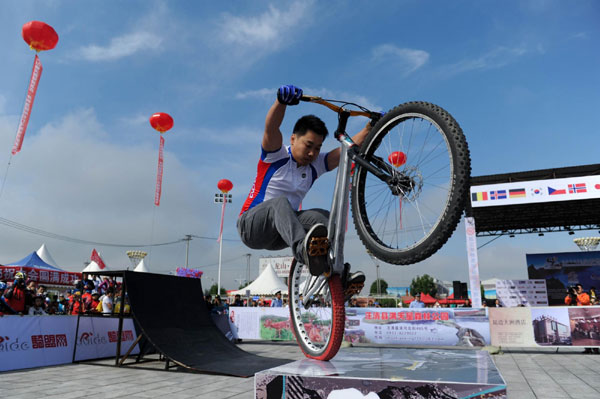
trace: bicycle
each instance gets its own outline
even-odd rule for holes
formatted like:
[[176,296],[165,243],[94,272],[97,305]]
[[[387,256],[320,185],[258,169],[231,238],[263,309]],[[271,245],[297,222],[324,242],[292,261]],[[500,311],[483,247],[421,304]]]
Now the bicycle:
[[[323,105],[338,113],[338,125],[334,135],[341,145],[341,156],[336,178],[328,226],[328,239],[327,258],[330,269],[320,276],[311,276],[305,265],[293,260],[289,276],[290,319],[298,345],[307,357],[319,360],[329,360],[335,356],[342,342],[345,326],[345,313],[344,304],[351,294],[343,292],[351,268],[344,260],[343,254],[349,196],[356,230],[361,241],[371,255],[383,261],[397,265],[408,265],[426,259],[442,247],[452,234],[460,220],[468,195],[470,172],[470,157],[467,142],[459,125],[449,113],[440,107],[426,102],[410,102],[399,105],[384,114],[373,111],[354,103],[304,95],[301,100]],[[344,131],[350,116],[363,116],[371,119],[371,128],[360,149]],[[349,110],[345,107],[358,108]]]

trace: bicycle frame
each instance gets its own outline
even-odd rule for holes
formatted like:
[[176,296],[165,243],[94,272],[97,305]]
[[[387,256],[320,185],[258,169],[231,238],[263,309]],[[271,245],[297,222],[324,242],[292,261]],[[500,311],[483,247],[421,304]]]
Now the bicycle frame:
[[[305,306],[309,301],[310,297],[320,292],[327,283],[327,279],[334,274],[338,274],[342,276],[345,270],[343,250],[344,252],[345,234],[348,218],[350,183],[353,161],[366,168],[383,181],[388,182],[391,176],[382,171],[359,155],[356,145],[345,132],[348,118],[352,116],[364,116],[372,118],[380,115],[375,113],[362,111],[346,110],[318,97],[310,97],[304,96],[303,100],[321,104],[337,112],[339,116],[338,125],[334,135],[340,144],[340,159],[337,172],[328,224],[328,238],[330,245],[328,253],[328,261],[331,273],[311,279],[311,283],[304,290]],[[394,173],[390,170],[385,170],[389,173]]]

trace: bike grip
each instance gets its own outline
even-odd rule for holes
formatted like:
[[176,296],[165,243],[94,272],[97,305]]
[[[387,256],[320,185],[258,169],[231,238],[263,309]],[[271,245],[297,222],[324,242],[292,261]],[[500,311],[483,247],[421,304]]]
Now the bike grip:
[[303,95],[300,99],[300,101],[311,102],[317,99],[319,99],[319,97],[313,96],[309,96]]

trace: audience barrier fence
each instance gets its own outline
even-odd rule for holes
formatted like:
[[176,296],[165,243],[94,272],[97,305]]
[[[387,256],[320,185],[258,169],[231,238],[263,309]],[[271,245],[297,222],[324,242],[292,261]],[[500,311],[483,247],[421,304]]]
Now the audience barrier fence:
[[[78,332],[76,338],[77,324],[77,316],[5,316],[0,318],[0,371],[65,364],[78,361],[112,357],[116,355],[118,336],[118,318],[106,317],[81,317]],[[132,345],[137,336],[132,319],[123,319],[122,346],[127,349]],[[139,349],[137,345],[131,353],[138,353]]]

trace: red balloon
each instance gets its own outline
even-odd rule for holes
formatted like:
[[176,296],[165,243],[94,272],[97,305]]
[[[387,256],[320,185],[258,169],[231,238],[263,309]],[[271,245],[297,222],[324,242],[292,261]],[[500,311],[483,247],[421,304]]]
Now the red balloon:
[[233,183],[230,180],[224,179],[223,179],[219,181],[217,185],[219,190],[224,193],[230,192],[233,187]]
[[161,133],[163,133],[171,129],[174,123],[173,118],[169,114],[165,113],[154,113],[150,118],[150,123],[153,128]]
[[51,50],[55,47],[58,41],[58,35],[50,25],[40,21],[31,21],[24,24],[22,28],[22,38],[29,44],[30,48],[34,49],[37,51]]
[[397,167],[401,166],[405,164],[407,159],[405,153],[404,153],[400,151],[396,151],[396,152],[391,153],[388,157],[389,162],[396,167]]

